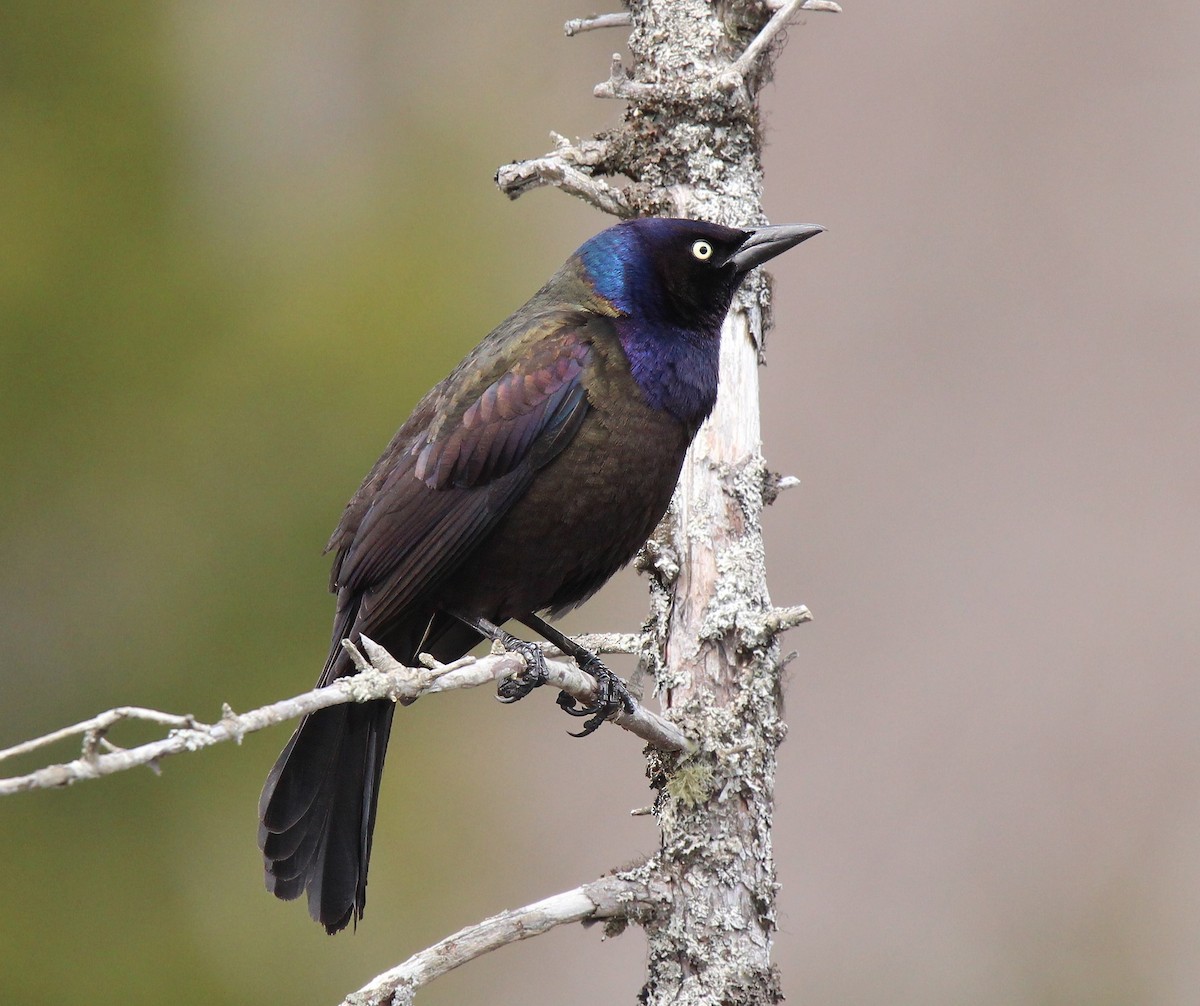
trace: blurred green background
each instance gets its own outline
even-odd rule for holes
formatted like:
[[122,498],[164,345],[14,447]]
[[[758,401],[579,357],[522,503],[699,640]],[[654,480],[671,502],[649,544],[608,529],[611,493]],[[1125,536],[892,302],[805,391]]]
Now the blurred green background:
[[[782,886],[777,954],[790,1000],[839,1004],[1192,1003],[1200,983],[1200,465],[1200,200],[1200,13],[1186,2],[1021,8],[929,2],[856,6],[795,25],[766,104],[768,209],[773,220],[822,222],[831,231],[780,263],[763,415],[769,462],[804,479],[767,516],[770,571],[777,600],[812,605],[818,621],[794,634],[775,838]],[[549,130],[587,135],[616,121],[620,106],[592,99],[620,33],[562,38],[561,22],[592,10],[561,0],[471,6],[257,0],[245,3],[3,3],[0,18],[0,747],[127,702],[216,718],[224,701],[240,711],[310,687],[324,657],[331,609],[321,548],[346,499],[418,397],[607,219],[553,192],[507,202],[490,182],[497,164],[546,150]],[[286,729],[84,786],[0,800],[0,1003],[331,1003],[407,954],[480,917],[568,888],[655,847],[653,822],[626,813],[648,801],[639,747],[614,729],[574,742],[547,695],[502,710],[483,692],[422,701],[399,715],[380,810],[367,916],[358,933],[334,938],[263,892],[254,838],[256,796]],[[643,939],[571,928],[525,943],[451,975],[421,996],[424,1003],[632,1003],[641,982]],[[633,629],[645,604],[642,585],[623,574],[567,627]]]

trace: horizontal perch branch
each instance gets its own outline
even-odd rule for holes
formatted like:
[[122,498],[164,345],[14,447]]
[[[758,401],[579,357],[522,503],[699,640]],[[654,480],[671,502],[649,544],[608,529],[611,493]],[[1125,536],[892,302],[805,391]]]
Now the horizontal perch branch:
[[[409,702],[423,695],[482,685],[525,672],[525,660],[519,653],[502,653],[441,664],[422,654],[425,665],[414,669],[397,663],[383,648],[364,638],[362,644],[373,664],[354,648],[350,648],[360,672],[323,687],[240,714],[225,706],[220,720],[210,725],[192,718],[136,707],[117,707],[90,719],[0,751],[0,761],[31,752],[70,737],[83,737],[82,754],[75,760],[38,769],[26,775],[0,779],[0,796],[40,789],[57,788],[142,766],[157,770],[162,758],[228,741],[338,704],[385,698]],[[619,712],[612,721],[648,742],[668,750],[687,750],[691,745],[671,722],[639,705],[631,713]],[[548,682],[588,706],[595,701],[595,682],[572,662],[550,659],[546,660]],[[156,723],[171,729],[165,738],[124,750],[110,743],[105,735],[118,723],[131,719]],[[636,652],[641,637],[615,634],[585,637],[600,652]]]
[[[448,664],[440,664],[430,659],[424,668],[408,668],[398,662],[381,646],[362,636],[363,648],[370,659],[370,665],[353,648],[350,655],[360,662],[360,671],[381,673],[389,677],[408,678],[411,697],[486,684],[523,673],[526,668],[524,657],[517,653],[500,653],[481,658],[465,657]],[[610,718],[612,722],[657,747],[677,751],[687,751],[693,746],[673,724],[639,704],[631,712],[619,711]],[[585,706],[593,705],[597,697],[594,679],[572,662],[549,659],[545,661],[546,684],[567,693]],[[393,696],[408,701],[410,693],[402,691]]]

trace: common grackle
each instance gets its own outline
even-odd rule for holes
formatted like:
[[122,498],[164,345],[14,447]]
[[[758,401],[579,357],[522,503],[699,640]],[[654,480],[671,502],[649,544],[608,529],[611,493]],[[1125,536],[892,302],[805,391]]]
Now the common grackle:
[[[319,681],[322,686],[355,671],[340,642],[366,634],[409,665],[424,651],[443,661],[456,659],[487,635],[530,656],[534,674],[523,683],[502,685],[501,697],[517,699],[536,683],[539,649],[498,628],[515,618],[572,654],[597,680],[601,698],[592,708],[579,709],[565,696],[559,705],[576,715],[590,716],[584,734],[631,699],[621,683],[601,662],[536,616],[540,610],[555,616],[584,601],[635,555],[669,505],[688,445],[714,404],[717,392],[720,327],[737,287],[749,270],[823,230],[812,224],[740,229],[680,219],[641,219],[620,223],[589,239],[529,301],[489,334],[413,411],[346,507],[327,549],[335,552],[330,585],[337,598],[331,649]],[[261,796],[259,840],[268,890],[288,901],[307,891],[309,914],[332,934],[362,916],[380,778],[395,706],[388,700],[330,707],[305,717],[272,768]]]

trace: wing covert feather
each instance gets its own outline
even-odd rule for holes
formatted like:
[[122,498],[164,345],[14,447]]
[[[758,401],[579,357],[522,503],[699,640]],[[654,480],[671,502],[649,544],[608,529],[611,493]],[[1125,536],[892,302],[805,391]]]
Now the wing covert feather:
[[[457,370],[421,403],[410,422],[389,449],[390,465],[382,458],[349,506],[331,544],[337,547],[333,585],[340,597],[361,596],[362,607],[355,621],[359,632],[389,621],[467,559],[470,549],[481,540],[526,489],[532,476],[568,444],[589,410],[583,379],[592,346],[578,315],[557,318],[559,332],[541,335],[510,366],[474,395],[459,387],[469,375]],[[421,430],[410,430],[418,415],[423,421]],[[346,526],[354,511],[356,527]],[[431,404],[451,407],[440,413]]]

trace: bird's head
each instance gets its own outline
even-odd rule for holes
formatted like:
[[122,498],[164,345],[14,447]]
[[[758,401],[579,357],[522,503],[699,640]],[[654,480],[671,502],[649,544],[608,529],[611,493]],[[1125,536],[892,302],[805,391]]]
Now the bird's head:
[[743,229],[731,228],[701,221],[667,218],[647,218],[621,222],[590,239],[576,253],[590,285],[622,314],[654,324],[705,333],[716,333],[739,284],[750,270],[825,229],[815,225],[789,225]]
[[612,321],[634,378],[649,405],[673,413],[693,434],[715,404],[718,380],[720,329],[737,287],[751,269],[823,230],[814,224],[738,229],[687,219],[649,218],[623,222],[591,238],[578,251],[565,268],[583,282],[618,314]]

